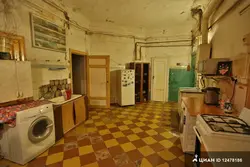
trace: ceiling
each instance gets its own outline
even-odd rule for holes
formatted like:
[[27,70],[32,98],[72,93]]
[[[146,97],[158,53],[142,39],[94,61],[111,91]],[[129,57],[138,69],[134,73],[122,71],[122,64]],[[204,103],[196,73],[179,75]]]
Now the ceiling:
[[72,7],[75,12],[80,12],[86,16],[90,21],[94,23],[98,22],[99,23],[104,22],[112,24],[120,25],[124,26],[151,29],[167,28],[177,26],[181,26],[187,24],[192,24],[193,20],[190,14],[190,10],[192,6],[203,3],[206,3],[210,0],[73,0],[64,0],[65,5]]

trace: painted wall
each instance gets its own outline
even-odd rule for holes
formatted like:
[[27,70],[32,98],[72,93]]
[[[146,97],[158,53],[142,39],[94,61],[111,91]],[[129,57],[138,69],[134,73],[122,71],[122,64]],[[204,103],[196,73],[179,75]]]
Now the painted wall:
[[[249,22],[250,14],[250,10],[246,11],[243,15],[238,14],[246,5],[250,3],[250,0],[246,0],[239,6],[225,17],[213,27],[209,34],[209,37],[212,43],[213,50],[213,54],[212,57],[215,58],[231,57],[246,53],[246,49],[243,45],[243,41],[242,40],[244,35],[250,33],[250,20]],[[231,6],[236,0],[226,0],[220,8],[216,13],[216,14],[213,18],[214,21]]]
[[[36,13],[39,15],[41,14],[36,10],[32,10],[32,7],[28,7],[23,4],[19,4],[13,11],[13,15],[15,20],[9,20],[10,26],[6,28],[2,23],[0,26],[0,30],[5,31],[12,32],[25,37],[26,52],[27,60],[31,61],[42,62],[46,60],[50,60],[50,62],[55,63],[59,60],[65,64],[69,62],[69,48],[82,51],[84,52],[88,52],[89,45],[88,44],[88,38],[84,32],[72,26],[70,28],[67,32],[67,52],[65,53],[58,52],[41,49],[39,49],[32,47],[31,33],[30,24],[30,15],[29,17],[30,12]],[[45,68],[36,67],[32,67],[33,88],[34,92],[34,97],[36,100],[39,96],[39,87],[43,85],[48,84],[50,80],[59,79],[63,79],[68,78],[70,83],[69,74],[69,70],[67,69],[59,71],[51,71]],[[70,17],[72,16],[74,20],[78,22],[79,24],[84,26],[88,26],[89,24],[88,20],[82,15],[77,13],[73,13],[71,9],[67,9]],[[45,9],[50,11],[55,14],[63,17],[62,13],[59,12],[53,8],[48,6],[39,0],[34,0],[36,1],[32,1]],[[62,21],[56,17],[44,12],[45,17],[59,25],[63,26],[64,25]]]
[[157,57],[167,58],[168,60],[168,64],[169,68],[174,67],[176,67],[176,63],[181,63],[187,65],[191,60],[191,56],[190,58],[191,52],[191,47],[189,46],[185,47],[176,47],[170,48],[172,47],[154,48],[147,48],[146,57],[145,56],[146,61],[151,61],[152,58]]

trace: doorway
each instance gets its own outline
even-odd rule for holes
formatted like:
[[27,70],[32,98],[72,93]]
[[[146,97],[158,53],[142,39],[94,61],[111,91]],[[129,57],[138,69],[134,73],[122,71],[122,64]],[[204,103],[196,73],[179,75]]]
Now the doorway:
[[87,75],[86,62],[86,58],[87,54],[84,52],[82,52],[75,50],[70,49],[71,63],[71,71],[72,83],[71,89],[72,87],[72,92],[73,94],[77,94],[86,95],[87,93],[86,82],[87,84]]
[[152,58],[152,96],[152,101],[157,101],[166,102],[168,98],[168,86],[167,88],[168,82],[168,75],[167,58]]

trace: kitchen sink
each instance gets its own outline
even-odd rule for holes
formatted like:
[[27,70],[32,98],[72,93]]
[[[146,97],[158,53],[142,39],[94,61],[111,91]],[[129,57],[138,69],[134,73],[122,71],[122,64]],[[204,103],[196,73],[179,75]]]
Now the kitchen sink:
[[51,102],[55,105],[61,105],[75,99],[81,97],[82,95],[73,94],[71,97],[71,99],[67,100],[64,99],[64,96],[60,96],[49,100]]

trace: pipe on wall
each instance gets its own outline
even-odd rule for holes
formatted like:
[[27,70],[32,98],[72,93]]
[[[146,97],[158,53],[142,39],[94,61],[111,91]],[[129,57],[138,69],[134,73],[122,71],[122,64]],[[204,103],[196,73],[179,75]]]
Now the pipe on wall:
[[168,48],[171,47],[191,47],[191,44],[183,44],[181,45],[162,45],[148,46],[141,46],[139,50],[139,54],[140,58],[139,60],[142,60],[142,50],[140,50],[144,47],[145,48],[155,48],[168,47]]
[[[202,6],[200,5],[191,9],[191,15],[193,19],[197,22],[197,26],[195,30],[194,28],[192,34],[194,34],[198,33],[197,36],[200,35],[201,31],[202,18],[203,14]],[[198,15],[198,19],[196,19],[196,17],[194,16]]]
[[150,42],[136,42],[135,45],[134,52],[135,60],[140,60],[141,60],[141,54],[139,55],[140,57],[137,59],[137,58],[138,46],[139,48],[139,53],[141,53],[141,47],[143,47],[138,45],[141,44],[145,45],[152,44],[158,44],[171,43],[175,43],[186,42],[190,42],[193,40],[189,39],[185,39],[187,40],[174,40],[164,41]]
[[54,2],[50,0],[43,0],[43,2],[44,2],[58,10],[62,12],[63,13],[67,12],[66,11],[66,10],[59,6]]
[[242,2],[246,1],[244,0],[238,0],[228,9],[216,20],[210,25],[208,29],[212,28],[214,25],[220,21],[231,12],[235,9],[241,4],[242,4]]
[[240,11],[239,14],[242,15],[247,11],[250,9],[250,3]]
[[211,0],[208,6],[204,12],[203,14],[202,23],[201,29],[202,39],[202,44],[207,44],[208,42],[208,35],[209,19],[210,17],[218,8],[224,1],[225,0]]

